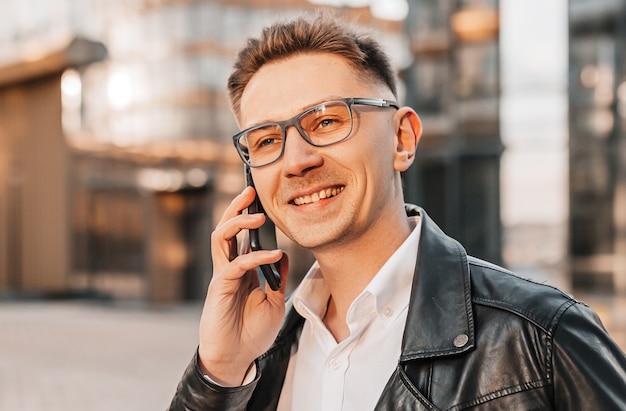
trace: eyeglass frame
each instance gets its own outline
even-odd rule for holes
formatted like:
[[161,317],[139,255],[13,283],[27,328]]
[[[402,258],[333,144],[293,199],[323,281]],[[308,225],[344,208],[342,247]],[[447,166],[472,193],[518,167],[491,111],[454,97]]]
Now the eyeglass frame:
[[[354,123],[352,105],[362,105],[374,107],[385,108],[392,107],[396,109],[401,108],[397,102],[380,98],[342,98],[327,101],[317,104],[308,108],[288,119],[281,121],[275,121],[257,124],[247,128],[235,134],[232,138],[237,152],[242,160],[248,167],[255,168],[263,167],[272,164],[281,159],[284,154],[286,137],[288,128],[293,126],[304,140],[311,145],[315,147],[327,147],[345,141],[352,133]],[[331,103],[344,103],[348,108],[350,119],[350,129],[345,137],[331,143],[325,144],[317,144],[311,141],[302,128],[299,122],[302,117],[320,107]],[[278,126],[281,131],[283,142],[281,146],[281,150],[277,158],[267,163],[259,165],[252,165],[240,147],[239,140],[242,136],[253,130],[269,126]]]

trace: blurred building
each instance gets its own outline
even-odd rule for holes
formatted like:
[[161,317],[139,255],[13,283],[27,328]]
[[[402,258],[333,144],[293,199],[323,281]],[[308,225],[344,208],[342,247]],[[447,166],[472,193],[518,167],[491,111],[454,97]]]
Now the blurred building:
[[[471,254],[506,265],[524,274],[541,272],[562,287],[594,285],[623,292],[626,275],[626,150],[623,136],[626,100],[624,57],[624,0],[569,0],[544,3],[539,0],[395,0],[370,2],[363,0],[107,0],[10,0],[0,3],[0,294],[88,293],[163,302],[202,298],[211,273],[210,232],[230,200],[243,186],[242,167],[229,138],[237,129],[226,100],[225,85],[236,52],[244,41],[278,16],[290,16],[332,3],[377,32],[401,75],[401,100],[417,110],[425,124],[416,164],[404,174],[407,200],[422,205],[444,230],[464,244]],[[562,16],[564,41],[544,48],[548,37],[526,35],[539,8],[545,16]],[[280,245],[289,248],[293,271],[301,273],[310,264],[310,255],[279,236]],[[404,22],[381,17],[381,7],[401,3],[409,6]],[[537,42],[523,52],[509,34],[515,26],[521,40]],[[520,57],[529,64],[524,81],[510,79],[519,74]],[[569,70],[569,133],[567,122],[567,66]]]
[[[0,203],[0,292],[23,294],[77,293],[100,294],[162,302],[203,298],[211,274],[210,236],[215,220],[243,185],[243,169],[229,138],[238,130],[226,100],[225,86],[236,52],[245,40],[277,17],[297,14],[320,6],[304,0],[261,1],[73,0],[56,1],[18,0],[0,3]],[[344,8],[346,13],[380,32],[393,51],[403,49],[401,24],[375,18],[368,6]],[[301,271],[310,264],[310,255],[288,243],[293,269]],[[103,55],[82,59],[83,43],[89,43]],[[47,89],[29,90],[43,81]]]
[[57,290],[66,287],[66,277],[71,265],[68,249],[70,217],[68,212],[70,185],[68,177],[70,157],[65,138],[62,122],[61,73],[70,67],[82,67],[106,57],[106,51],[103,45],[74,37],[41,54],[31,55],[0,68],[0,228],[0,289],[12,288],[25,290],[43,288]]
[[447,233],[461,242],[471,254],[495,262],[501,262],[500,183],[500,157],[503,147],[500,137],[499,112],[500,81],[499,76],[499,6],[497,0],[473,0],[469,1],[443,0],[411,0],[406,26],[413,61],[402,72],[406,85],[406,103],[416,109],[424,123],[424,130],[415,165],[405,174],[407,201],[422,205]]
[[568,0],[554,0],[547,2],[540,0],[500,0],[500,110],[501,139],[505,148],[501,158],[501,217],[503,232],[502,259],[506,266],[523,276],[571,290],[570,259],[568,250],[569,204],[568,194],[569,174],[568,89]]
[[606,291],[626,293],[626,0],[570,0],[569,48],[570,172],[569,194],[571,215],[569,251],[572,257],[571,268],[573,284],[577,287],[592,287]]

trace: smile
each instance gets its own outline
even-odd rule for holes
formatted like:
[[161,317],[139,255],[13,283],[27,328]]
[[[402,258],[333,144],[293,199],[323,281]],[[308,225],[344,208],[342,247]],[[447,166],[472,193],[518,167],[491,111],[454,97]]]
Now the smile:
[[317,202],[323,199],[331,198],[335,196],[343,191],[344,187],[337,187],[324,189],[312,194],[299,197],[293,199],[293,203],[298,206]]

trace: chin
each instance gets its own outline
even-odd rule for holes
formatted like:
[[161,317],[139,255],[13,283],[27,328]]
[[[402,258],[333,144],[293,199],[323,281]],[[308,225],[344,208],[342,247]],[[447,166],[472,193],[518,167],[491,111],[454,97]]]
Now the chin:
[[351,229],[349,224],[341,225],[333,223],[332,227],[327,224],[320,224],[313,226],[302,227],[295,231],[290,232],[288,236],[293,241],[300,246],[313,252],[322,250],[333,247],[345,242],[350,237]]

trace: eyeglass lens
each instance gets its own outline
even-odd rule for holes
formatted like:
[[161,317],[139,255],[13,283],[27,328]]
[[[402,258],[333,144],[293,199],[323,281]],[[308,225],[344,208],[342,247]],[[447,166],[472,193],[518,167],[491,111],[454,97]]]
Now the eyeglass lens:
[[283,122],[264,124],[250,130],[239,137],[238,143],[242,152],[246,154],[249,162],[253,166],[258,166],[270,163],[278,159],[282,153],[285,136],[283,130],[290,126],[295,126],[303,137],[311,144],[317,146],[323,146],[336,143],[348,137],[352,128],[352,118],[350,108],[347,103],[339,101],[326,103],[311,108],[292,119]]

